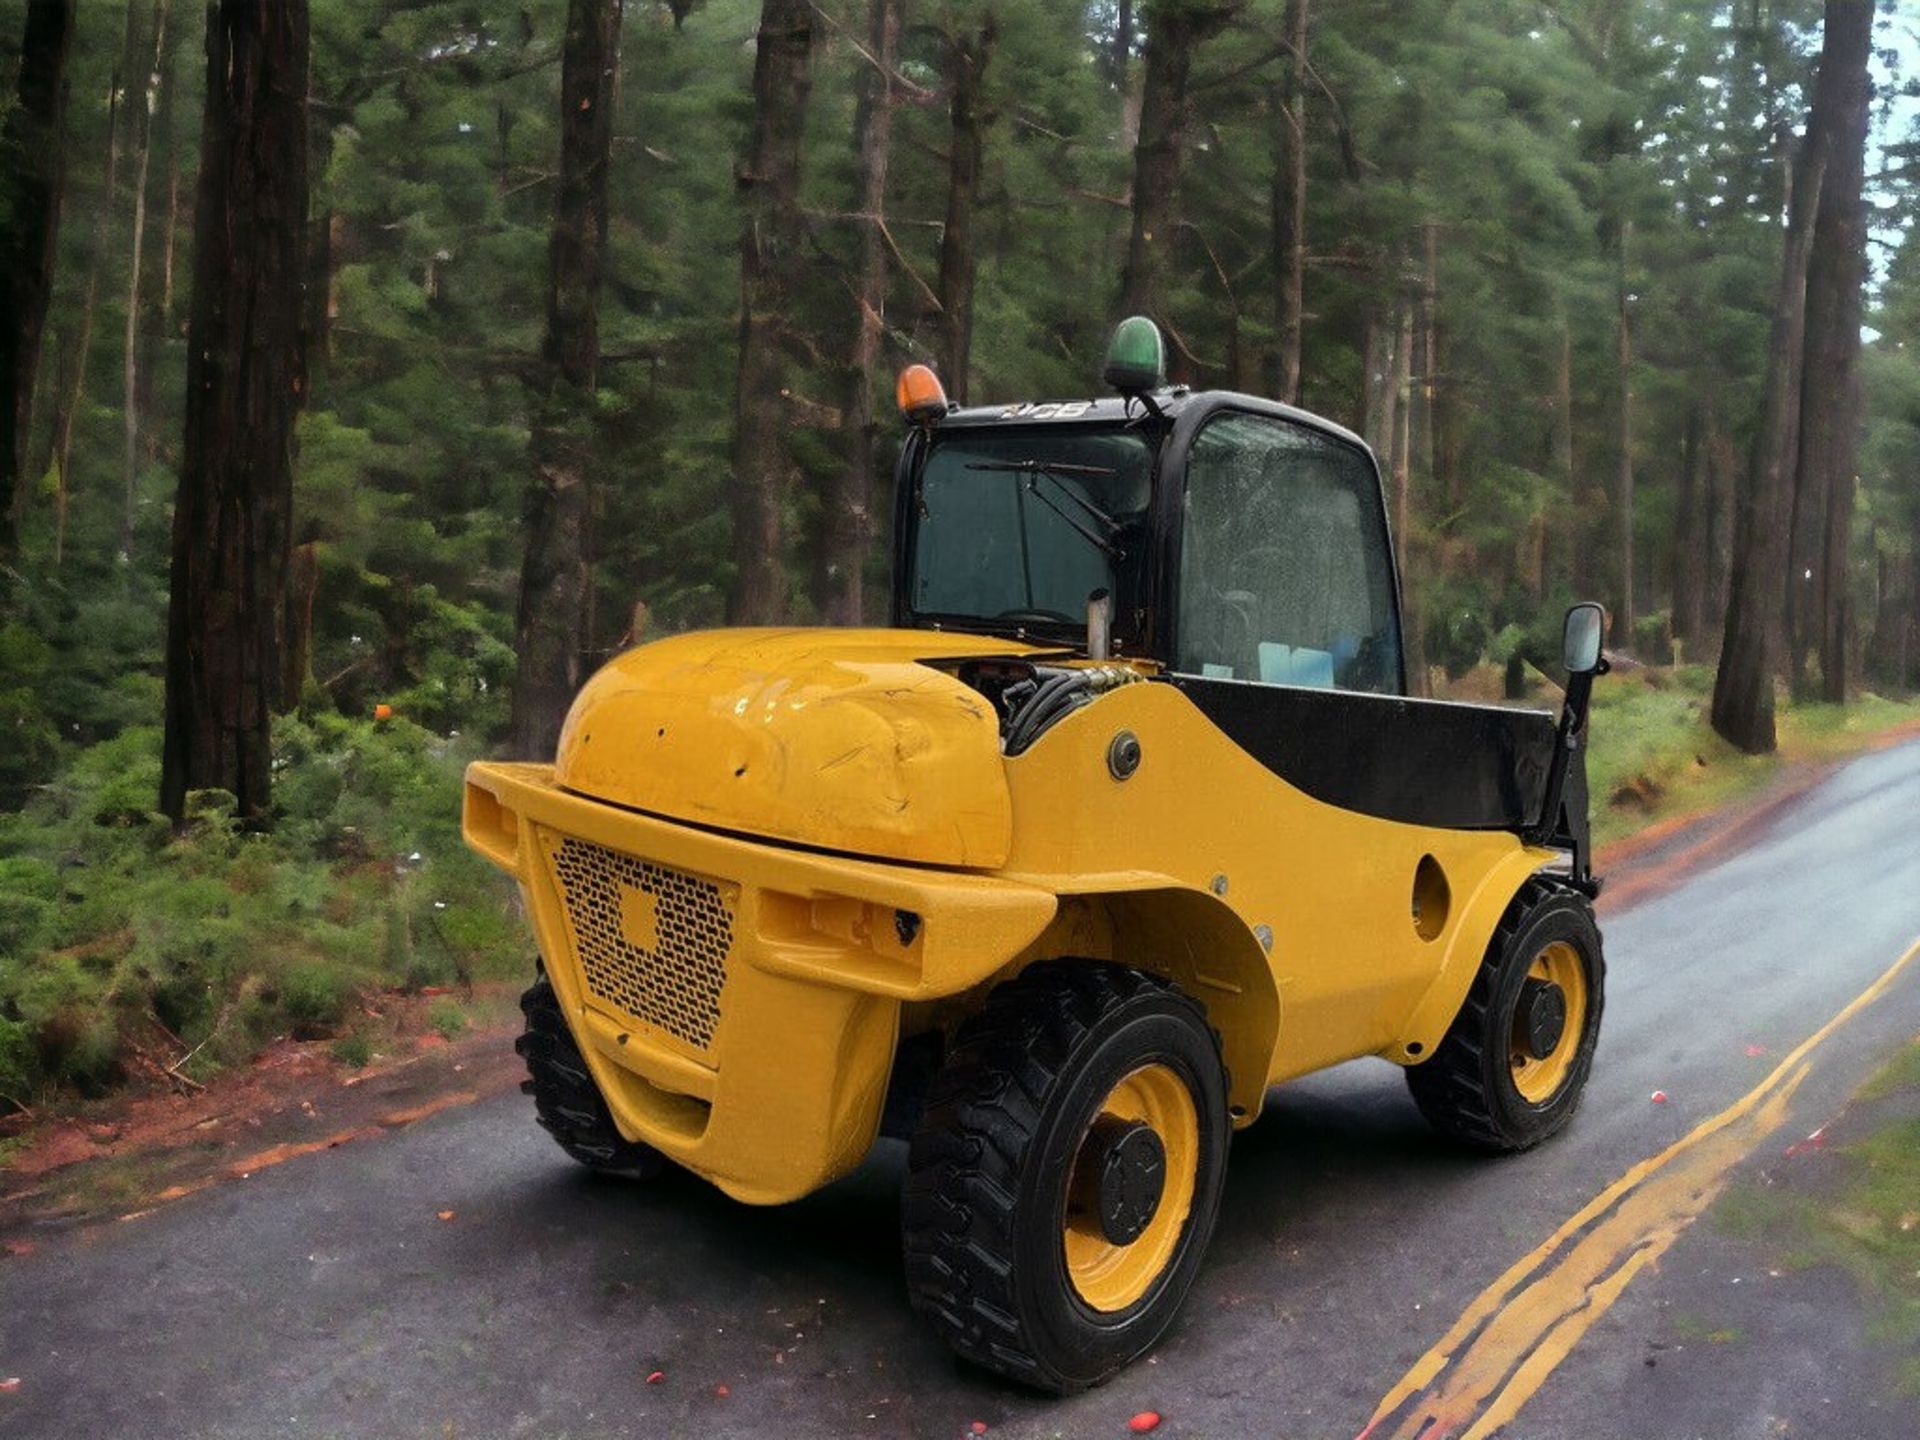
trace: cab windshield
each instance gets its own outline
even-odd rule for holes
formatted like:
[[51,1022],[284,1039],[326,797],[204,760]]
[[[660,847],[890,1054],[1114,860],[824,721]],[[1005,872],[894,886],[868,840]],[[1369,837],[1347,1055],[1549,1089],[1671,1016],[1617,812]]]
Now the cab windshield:
[[911,573],[907,596],[914,621],[976,626],[997,633],[1036,629],[1077,635],[1084,630],[1088,596],[1104,588],[1114,596],[1114,629],[1121,639],[1136,635],[1154,446],[1134,427],[1059,427],[953,431],[938,435],[921,468],[910,552]]

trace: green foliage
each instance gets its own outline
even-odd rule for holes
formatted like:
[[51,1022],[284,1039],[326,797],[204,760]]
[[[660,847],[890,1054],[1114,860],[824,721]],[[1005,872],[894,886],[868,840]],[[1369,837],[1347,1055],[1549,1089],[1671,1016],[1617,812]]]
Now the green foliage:
[[469,1027],[470,1021],[464,1007],[450,997],[442,997],[435,1000],[428,1008],[427,1021],[444,1038],[450,1041],[456,1039]]
[[1669,612],[1662,610],[1636,617],[1632,639],[1634,657],[1646,663],[1662,665],[1673,663],[1672,617]]
[[373,1047],[371,1038],[363,1031],[352,1031],[337,1039],[330,1048],[333,1058],[341,1064],[354,1069],[364,1068],[373,1058]]
[[159,734],[151,728],[134,729],[79,752],[61,775],[0,827],[0,1092],[22,1099],[55,1082],[97,1090],[114,1082],[130,1043],[147,1043],[156,1028],[198,1054],[201,1071],[242,1060],[277,1034],[309,1039],[338,1035],[357,1008],[359,991],[512,974],[524,963],[521,935],[505,913],[505,886],[459,843],[459,775],[472,750],[405,721],[360,722],[326,714],[282,721],[276,736],[278,824],[272,833],[247,832],[234,824],[231,798],[214,791],[192,796],[188,823],[177,833],[150,810],[157,783]]

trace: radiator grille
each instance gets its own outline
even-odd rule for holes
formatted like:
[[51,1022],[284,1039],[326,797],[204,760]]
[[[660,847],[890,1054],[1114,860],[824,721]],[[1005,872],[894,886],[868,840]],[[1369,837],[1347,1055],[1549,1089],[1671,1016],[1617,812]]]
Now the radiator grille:
[[659,1029],[701,1051],[710,1048],[719,1018],[719,1003],[732,941],[733,912],[719,885],[709,880],[567,836],[560,841],[554,862],[588,987],[597,999]]

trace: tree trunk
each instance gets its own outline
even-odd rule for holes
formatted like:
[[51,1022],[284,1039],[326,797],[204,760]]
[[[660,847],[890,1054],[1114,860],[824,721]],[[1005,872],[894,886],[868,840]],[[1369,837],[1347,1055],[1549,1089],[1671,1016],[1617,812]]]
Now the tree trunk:
[[1815,578],[1810,643],[1818,641],[1822,699],[1839,704],[1846,700],[1848,672],[1849,554],[1862,416],[1860,366],[1863,287],[1867,278],[1864,161],[1874,87],[1869,71],[1874,21],[1873,0],[1827,0],[1826,23],[1835,68],[1830,77],[1824,59],[1819,99],[1831,105],[1821,130],[1827,159],[1809,260],[1799,475],[1824,502],[1818,517],[1820,545],[1813,555]]
[[967,404],[976,262],[974,228],[986,128],[991,117],[981,112],[981,88],[997,35],[997,14],[990,8],[972,39],[957,31],[948,36],[947,52],[950,128],[948,192],[937,285],[940,308],[936,354],[945,387],[953,402]]
[[1720,423],[1717,411],[1710,403],[1705,416],[1706,438],[1707,531],[1704,552],[1706,571],[1706,591],[1702,620],[1704,634],[1717,654],[1727,613],[1737,497],[1742,488],[1737,450]]
[[1413,321],[1408,308],[1398,310],[1392,362],[1387,383],[1392,400],[1385,420],[1394,514],[1394,530],[1398,551],[1398,560],[1403,572],[1407,564],[1411,545],[1411,486],[1410,425]]
[[1418,697],[1430,693],[1424,641],[1426,615],[1419,586],[1410,578],[1414,563],[1412,444],[1412,361],[1415,320],[1411,304],[1403,304],[1396,312],[1384,382],[1385,399],[1379,419],[1392,513],[1392,533],[1397,569],[1401,577],[1403,639],[1409,693]]
[[1907,622],[1902,633],[1899,648],[1899,672],[1902,686],[1911,689],[1920,689],[1920,505],[1910,507],[1910,526],[1907,563]]
[[308,380],[308,404],[325,388],[331,357],[331,324],[336,312],[334,241],[344,218],[330,203],[331,188],[326,180],[335,148],[334,127],[324,119],[313,127],[311,164],[319,206],[309,221],[308,268],[302,344],[303,368]]
[[1135,150],[1131,232],[1121,291],[1121,309],[1126,314],[1151,314],[1169,329],[1162,293],[1162,274],[1177,218],[1176,204],[1189,114],[1188,92],[1193,56],[1201,44],[1225,25],[1233,12],[1229,6],[1198,0],[1153,0],[1147,11],[1147,38],[1139,137]]
[[1370,306],[1365,314],[1361,347],[1361,394],[1359,398],[1357,429],[1378,458],[1381,450],[1377,442],[1378,435],[1382,366],[1381,354],[1383,330],[1375,309]]
[[1870,548],[1874,569],[1874,598],[1871,629],[1868,634],[1863,661],[1863,672],[1872,682],[1890,689],[1899,683],[1899,643],[1905,619],[1904,593],[1900,583],[1905,566],[1897,567],[1882,541],[1876,524],[1872,530]]
[[1818,145],[1807,143],[1794,181],[1783,248],[1782,267],[1769,341],[1761,421],[1745,483],[1736,494],[1735,531],[1726,622],[1710,715],[1714,730],[1746,753],[1770,753],[1776,746],[1774,715],[1774,660],[1782,618],[1785,545],[1783,531],[1791,513],[1790,475],[1798,441],[1807,276],[1814,215],[1824,180],[1824,157]]
[[809,0],[762,0],[754,80],[754,122],[749,155],[736,176],[745,215],[741,246],[741,300],[733,460],[734,578],[728,606],[728,621],[738,625],[767,624],[785,618],[785,515],[792,462],[786,446],[788,365],[782,332],[789,323],[803,228],[799,198],[803,138],[815,42],[814,13]]
[[[1801,466],[1796,458],[1790,465],[1785,518],[1787,528],[1782,615],[1782,644],[1776,656],[1796,700],[1810,700],[1815,689],[1811,668],[1819,624],[1817,575],[1824,562],[1822,557],[1826,499],[1820,487],[1827,477],[1821,468]],[[1804,394],[1800,402],[1803,422],[1807,419]],[[1802,388],[1809,382],[1802,371]],[[1814,265],[1810,256],[1809,279]]]
[[1397,306],[1383,318],[1377,315],[1369,319],[1365,347],[1365,386],[1363,435],[1385,474],[1391,476],[1402,384],[1398,368],[1398,339],[1402,322]]
[[856,149],[859,162],[859,190],[855,206],[863,216],[849,403],[846,419],[847,457],[827,495],[823,573],[820,586],[824,618],[832,624],[858,625],[863,619],[863,572],[872,536],[871,495],[878,435],[873,399],[883,335],[889,260],[883,234],[894,106],[891,81],[897,53],[902,0],[871,0],[869,47],[876,64],[868,68],[866,97],[860,111]]
[[308,19],[307,1],[222,0],[208,18],[206,95],[195,225],[195,251],[183,460],[173,525],[161,808],[178,823],[190,792],[214,787],[231,793],[246,824],[270,824],[271,706],[279,688],[292,483],[292,423],[300,401],[299,337],[306,234]]
[[1133,0],[1118,0],[1115,31],[1109,58],[1110,74],[1116,89],[1124,93],[1126,89],[1134,34]]
[[[63,565],[65,536],[71,493],[71,461],[75,422],[85,396],[101,272],[108,248],[109,229],[117,197],[123,123],[127,108],[123,103],[122,75],[130,73],[136,61],[138,0],[129,0],[125,15],[120,62],[110,75],[107,93],[107,148],[102,189],[94,213],[80,314],[70,352],[71,366],[63,366],[62,398],[49,431],[50,448],[49,463],[55,478],[55,524],[53,562],[56,569]],[[25,492],[16,496],[16,518]]]
[[291,713],[299,708],[311,676],[314,611],[318,593],[318,542],[309,540],[292,547],[287,588],[282,667],[278,708],[281,713]]
[[123,506],[120,553],[128,558],[133,555],[140,455],[139,336],[142,308],[143,256],[147,224],[147,192],[153,122],[157,108],[157,92],[166,58],[169,0],[153,0],[152,61],[141,78],[130,127],[134,155],[133,214],[127,300],[124,325],[122,418],[123,424]]
[[622,0],[570,0],[562,61],[559,170],[549,245],[545,336],[531,391],[526,536],[516,622],[517,666],[510,721],[510,742],[516,755],[545,759],[553,754],[568,707],[581,682],[587,639],[595,391],[599,358],[598,306],[608,229],[607,193]]
[[1554,365],[1554,385],[1549,438],[1553,479],[1556,483],[1558,506],[1563,506],[1568,522],[1563,542],[1568,551],[1568,580],[1580,598],[1588,596],[1585,547],[1581,542],[1582,531],[1579,486],[1574,447],[1572,355],[1571,331],[1564,314],[1559,319]]
[[[1438,223],[1430,220],[1423,225],[1425,260],[1422,294],[1423,358],[1421,374],[1422,406],[1425,418],[1425,458],[1439,494],[1446,496],[1449,509],[1458,512],[1466,502],[1466,473],[1461,461],[1460,406],[1451,390],[1447,373],[1449,337],[1439,311]],[[1546,547],[1541,546],[1542,564]]]
[[0,562],[10,558],[16,548],[16,494],[24,479],[34,385],[52,283],[63,191],[64,128],[67,93],[66,67],[75,23],[75,0],[29,0],[22,42],[16,97],[0,130],[0,161],[11,195],[0,217],[0,289],[7,318],[0,326]]
[[1274,174],[1271,191],[1271,221],[1274,273],[1273,310],[1275,338],[1274,397],[1288,404],[1299,403],[1304,291],[1305,230],[1307,187],[1306,156],[1306,94],[1308,83],[1308,0],[1288,0],[1285,22],[1287,42],[1293,52],[1281,70],[1273,98]]
[[154,376],[164,344],[176,336],[172,300],[172,260],[178,201],[176,101],[178,58],[183,33],[189,26],[194,11],[188,6],[183,13],[173,14],[164,30],[164,46],[156,44],[157,65],[147,146],[151,156],[146,201],[148,235],[144,243],[144,272],[140,281],[141,305],[136,397],[145,457],[150,462],[160,451],[159,437],[147,422],[154,410]]
[[1632,222],[1622,220],[1618,239],[1617,302],[1617,360],[1619,391],[1618,430],[1617,538],[1620,572],[1618,607],[1614,616],[1613,637],[1616,647],[1631,648],[1635,623],[1634,486],[1633,451],[1632,352],[1628,274]]
[[1690,657],[1701,632],[1706,564],[1704,511],[1707,493],[1700,479],[1707,445],[1700,403],[1695,403],[1687,411],[1677,478],[1673,528],[1668,570],[1671,592],[1671,626],[1678,654]]
[[[1872,0],[1827,0],[1820,77],[1804,148],[1810,155],[1817,151],[1826,174],[1815,218],[1807,281],[1805,355],[1801,376],[1799,449],[1793,471],[1788,570],[1784,606],[1787,669],[1795,697],[1811,698],[1816,692],[1811,665],[1816,650],[1821,658],[1820,694],[1843,698],[1846,680],[1844,609],[1847,547],[1860,419],[1858,368],[1861,292],[1865,271],[1861,183],[1872,84],[1867,69],[1873,23]],[[1829,534],[1835,516],[1841,519],[1838,538]],[[1838,673],[1830,682],[1825,672],[1830,662]]]

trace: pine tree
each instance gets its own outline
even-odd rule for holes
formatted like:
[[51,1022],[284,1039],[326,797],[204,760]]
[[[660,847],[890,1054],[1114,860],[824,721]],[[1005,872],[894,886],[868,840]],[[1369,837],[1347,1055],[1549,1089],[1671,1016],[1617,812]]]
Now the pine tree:
[[1875,15],[1872,0],[1830,0],[1826,13],[1838,68],[1832,88],[1832,109],[1818,139],[1826,151],[1826,171],[1811,243],[1796,489],[1817,497],[1817,513],[1811,516],[1818,542],[1807,547],[1815,559],[1814,605],[1802,632],[1804,643],[1818,646],[1822,698],[1837,704],[1846,701],[1849,651],[1848,574],[1861,422],[1860,358],[1867,233],[1862,189],[1870,107],[1874,89],[1868,69]]
[[1192,115],[1189,89],[1196,51],[1234,17],[1240,6],[1233,0],[1148,0],[1147,33],[1139,138],[1135,149],[1131,233],[1120,289],[1120,309],[1127,313],[1153,314],[1180,341],[1162,279],[1179,221],[1178,191]]
[[68,85],[65,68],[76,21],[74,0],[29,0],[15,100],[0,131],[0,166],[7,178],[7,202],[0,214],[0,286],[8,319],[0,328],[0,564],[10,559],[15,546],[16,491],[25,470],[31,409],[43,327],[49,302],[63,196],[64,122]]
[[526,535],[516,619],[517,667],[510,724],[513,753],[534,758],[551,755],[582,673],[587,643],[595,457],[595,402],[600,361],[599,302],[608,232],[608,180],[622,8],[621,0],[569,0],[559,106],[560,154],[548,255],[546,333],[532,387],[529,455],[534,472],[527,496]]
[[271,708],[279,687],[281,631],[292,502],[293,420],[300,404],[299,340],[307,217],[307,90],[309,31],[306,0],[263,6],[244,0],[222,0],[208,20],[206,99],[195,228],[196,237],[183,462],[174,516],[160,809],[179,822],[191,791],[220,788],[234,796],[240,818],[261,827],[271,822]]
[[855,626],[863,620],[865,568],[874,533],[871,494],[878,450],[879,422],[873,409],[885,320],[889,262],[886,239],[887,180],[891,160],[895,81],[902,0],[871,0],[866,73],[854,131],[859,181],[854,199],[859,228],[859,269],[853,289],[854,318],[845,420],[846,457],[827,493],[820,582],[822,616],[830,623]]
[[735,624],[764,624],[782,619],[788,611],[784,563],[793,461],[787,447],[790,337],[801,240],[800,187],[807,106],[812,84],[815,15],[808,0],[763,0],[758,34],[752,140],[736,178],[745,200],[740,256],[740,309],[733,449],[734,579],[728,602],[728,619]]

